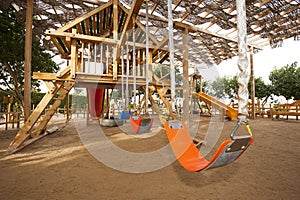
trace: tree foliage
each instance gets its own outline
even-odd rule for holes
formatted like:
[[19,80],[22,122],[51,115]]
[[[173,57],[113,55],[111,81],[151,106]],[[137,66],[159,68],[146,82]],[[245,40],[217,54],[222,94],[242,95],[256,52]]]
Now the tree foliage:
[[[255,96],[259,99],[264,99],[263,104],[267,102],[268,98],[270,97],[273,92],[273,86],[271,85],[265,84],[265,83],[261,77],[254,79],[255,85]],[[248,90],[251,91],[251,83],[249,82],[248,86]],[[250,96],[250,93],[249,94]]]
[[273,88],[273,93],[278,96],[282,95],[283,96],[287,99],[292,99],[292,98],[296,99],[300,99],[300,69],[297,65],[297,62],[295,62],[290,65],[283,66],[283,67],[279,69],[275,69],[271,72],[269,76],[269,80],[271,81]]
[[[24,89],[24,57],[25,35],[25,22],[19,21],[16,16],[16,12],[13,7],[5,10],[1,7],[0,14],[0,59],[0,92],[3,94],[9,95],[15,99],[22,108],[24,105],[24,99],[23,95]],[[39,37],[33,37],[32,46],[32,72],[55,72],[58,70],[58,66],[56,64],[52,59],[51,55],[45,51],[38,40],[34,39]],[[31,86],[34,90],[38,90],[39,84],[38,80],[32,80]]]
[[209,93],[213,96],[217,98],[224,98],[237,99],[238,89],[237,76],[231,77],[233,78],[228,77],[224,76],[226,77],[218,78],[214,81],[212,83],[210,86],[210,88]]

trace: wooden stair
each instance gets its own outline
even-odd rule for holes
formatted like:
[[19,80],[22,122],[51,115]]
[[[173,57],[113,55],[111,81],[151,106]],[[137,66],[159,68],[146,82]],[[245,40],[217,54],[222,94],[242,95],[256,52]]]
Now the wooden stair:
[[[39,138],[45,136],[49,132],[45,131],[48,123],[52,117],[57,111],[62,102],[65,98],[74,85],[75,82],[71,81],[59,81],[53,82],[49,81],[45,81],[47,86],[51,84],[51,87],[40,102],[19,131],[12,142],[10,143],[7,154],[11,154],[18,151],[31,143],[35,141]],[[47,110],[45,115],[41,115],[46,109],[50,104],[52,109]],[[54,100],[52,106],[51,104],[51,100]]]

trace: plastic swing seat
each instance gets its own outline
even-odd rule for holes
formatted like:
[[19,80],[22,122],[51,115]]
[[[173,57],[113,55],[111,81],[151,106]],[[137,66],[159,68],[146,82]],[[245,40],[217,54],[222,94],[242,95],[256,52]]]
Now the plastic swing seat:
[[[201,154],[194,144],[192,139],[190,136],[186,125],[178,120],[171,120],[166,122],[165,123],[165,129],[173,151],[177,159],[182,166],[186,169],[193,172],[197,172],[226,165],[232,162],[238,158],[249,146],[254,140],[251,135],[243,136],[236,136],[229,140],[224,141],[219,147],[217,151],[210,161],[206,160]],[[232,136],[237,129],[239,125],[233,130]],[[251,133],[250,129],[247,130]]]
[[134,133],[137,134],[149,132],[152,126],[153,122],[153,118],[144,118],[141,116],[130,116],[130,119],[131,127]]
[[122,120],[126,120],[130,119],[130,113],[131,115],[130,111],[124,111],[126,110],[120,112],[120,119]]

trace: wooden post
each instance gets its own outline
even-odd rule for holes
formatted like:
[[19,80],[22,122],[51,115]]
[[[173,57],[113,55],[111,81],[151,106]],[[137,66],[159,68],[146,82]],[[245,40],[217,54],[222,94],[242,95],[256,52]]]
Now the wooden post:
[[183,122],[187,123],[186,122],[188,121],[189,113],[189,92],[188,73],[188,33],[189,35],[188,29],[185,29],[183,33]]
[[251,105],[252,103],[251,110],[251,115],[252,119],[255,119],[255,84],[254,75],[253,58],[253,48],[251,45],[250,50],[250,75],[251,91]]
[[6,120],[5,125],[5,130],[8,130],[9,117],[9,113],[7,109],[6,115],[6,119],[4,120]]
[[153,49],[149,49],[149,67],[148,71],[149,69],[148,76],[148,81],[151,82],[152,82],[153,76],[153,71],[152,67],[153,59]]
[[201,74],[200,77],[200,92],[203,92],[203,78]]
[[66,119],[69,120],[70,119],[69,110],[69,91],[66,96]]
[[[71,39],[71,77],[74,78],[75,78],[76,74],[76,70],[78,62],[78,55],[77,44],[75,39]],[[77,30],[76,29],[72,29],[72,34],[76,34],[78,32],[76,32]]]
[[[113,39],[117,41],[117,39],[118,41],[118,23],[119,19],[118,12],[118,0],[114,0],[113,3]],[[118,49],[119,47],[117,42],[116,43],[113,49],[113,80],[117,80],[118,70],[118,57],[117,59]]]
[[29,118],[31,106],[31,67],[32,47],[32,25],[33,5],[33,0],[27,0],[26,19],[26,24],[25,43],[25,51],[24,58],[25,56],[24,77],[24,121],[25,121]]

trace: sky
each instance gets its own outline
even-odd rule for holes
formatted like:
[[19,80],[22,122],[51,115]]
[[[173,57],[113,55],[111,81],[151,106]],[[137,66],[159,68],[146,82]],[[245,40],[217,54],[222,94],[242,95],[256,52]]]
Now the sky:
[[[298,67],[300,64],[300,41],[296,41],[292,38],[284,41],[282,47],[278,47],[273,49],[269,46],[267,46],[262,50],[257,53],[253,55],[254,69],[254,76],[257,78],[262,77],[265,83],[270,83],[268,77],[271,71],[275,68],[280,68],[288,64],[291,64],[296,61],[298,62]],[[216,65],[214,70],[218,72],[220,77],[227,76],[232,76],[236,75],[239,71],[237,66],[238,56],[231,59],[223,62],[217,66]],[[250,71],[250,63],[248,68]]]

